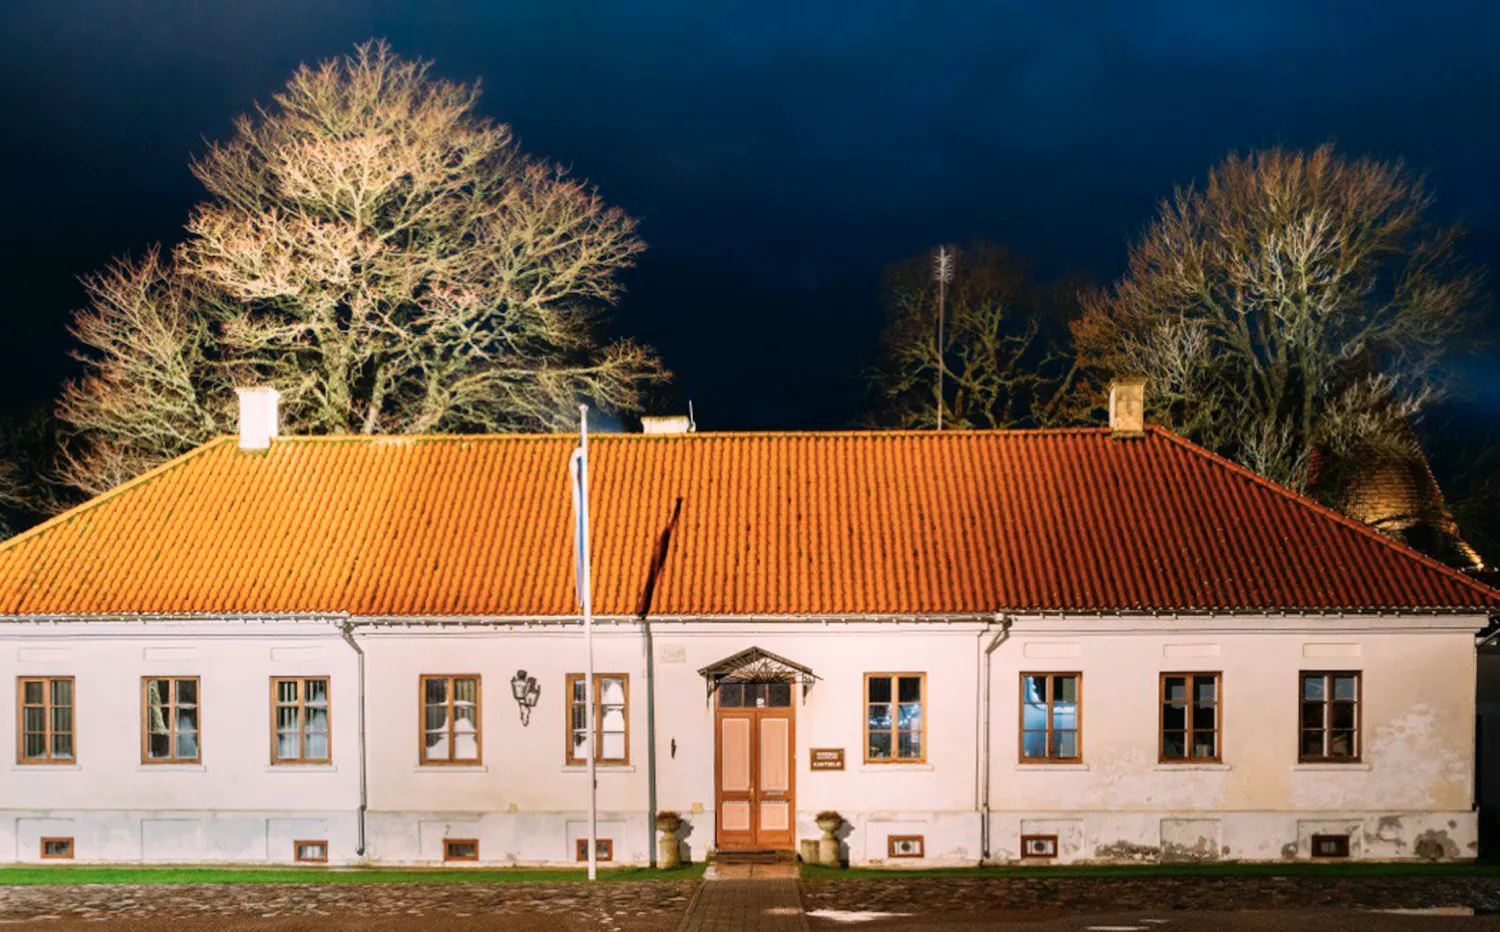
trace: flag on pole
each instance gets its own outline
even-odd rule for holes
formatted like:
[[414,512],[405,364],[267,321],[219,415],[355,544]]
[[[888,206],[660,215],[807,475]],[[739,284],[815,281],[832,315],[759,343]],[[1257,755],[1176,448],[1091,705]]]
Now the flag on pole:
[[588,442],[587,405],[580,405],[580,443],[570,459],[569,470],[574,509],[575,572],[577,596],[581,611],[585,636],[586,670],[584,682],[585,735],[584,748],[588,788],[588,826],[587,849],[588,879],[597,880],[597,824],[595,752],[594,665],[592,643],[592,620],[589,505],[588,486]]

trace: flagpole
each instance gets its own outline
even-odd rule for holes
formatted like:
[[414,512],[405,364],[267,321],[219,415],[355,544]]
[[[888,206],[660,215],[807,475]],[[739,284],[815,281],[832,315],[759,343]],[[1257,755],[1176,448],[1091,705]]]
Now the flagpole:
[[578,567],[587,659],[586,664],[585,689],[586,765],[589,792],[588,805],[588,880],[597,880],[596,731],[594,658],[592,637],[593,627],[588,480],[588,405],[580,404],[580,444],[581,456],[579,476],[579,556]]

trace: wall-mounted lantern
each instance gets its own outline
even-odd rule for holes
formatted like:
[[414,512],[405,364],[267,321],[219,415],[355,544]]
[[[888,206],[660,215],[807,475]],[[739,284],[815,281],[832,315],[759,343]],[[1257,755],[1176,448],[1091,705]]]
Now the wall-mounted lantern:
[[518,670],[510,682],[513,694],[519,706],[521,720],[523,727],[528,725],[531,711],[538,703],[540,692],[540,685],[534,676],[527,676],[526,670]]

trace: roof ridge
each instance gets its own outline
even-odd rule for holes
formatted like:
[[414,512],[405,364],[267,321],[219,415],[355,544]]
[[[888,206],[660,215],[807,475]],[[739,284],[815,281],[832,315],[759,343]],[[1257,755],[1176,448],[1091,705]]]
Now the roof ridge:
[[[904,438],[915,437],[948,438],[1002,436],[1040,436],[1109,435],[1109,427],[1043,427],[1039,428],[991,428],[936,431],[916,428],[884,429],[701,431],[671,434],[652,434],[630,431],[597,431],[590,434],[591,439],[729,439],[775,437],[796,438],[824,438],[883,437]],[[336,434],[283,435],[272,439],[272,444],[304,443],[392,442],[397,441],[450,442],[543,440],[578,437],[574,432],[516,432],[504,433]]]
[[1456,580],[1487,597],[1500,599],[1500,591],[1476,580],[1456,569],[1380,532],[1366,524],[1318,502],[1306,495],[1297,492],[1180,435],[1161,425],[1147,425],[1146,429],[1177,445],[1292,501],[1307,510],[1331,519],[1357,533],[1367,536],[1407,558],[1413,559]]
[[233,440],[231,435],[222,435],[207,441],[179,455],[78,504],[20,533],[0,542],[0,555],[17,548],[20,544],[84,513],[92,511],[112,501],[117,497],[182,465],[199,455]]

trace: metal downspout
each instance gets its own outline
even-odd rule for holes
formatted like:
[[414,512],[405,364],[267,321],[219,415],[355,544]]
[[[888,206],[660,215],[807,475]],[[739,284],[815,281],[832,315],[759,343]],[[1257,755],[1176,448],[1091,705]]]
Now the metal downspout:
[[655,821],[657,809],[657,753],[655,727],[654,649],[650,622],[643,620],[642,625],[644,636],[646,685],[647,689],[647,748],[648,807],[648,837],[649,867],[657,868],[658,860],[655,832]]
[[982,690],[981,707],[982,729],[981,752],[981,866],[991,859],[990,814],[991,756],[991,655],[1008,637],[1013,618],[999,615],[996,619],[1002,626],[984,649],[982,659]]
[[367,779],[365,675],[365,654],[352,635],[353,623],[346,621],[340,625],[341,636],[357,654],[359,776],[359,800],[357,826],[357,841],[356,854],[363,859],[366,851]]

